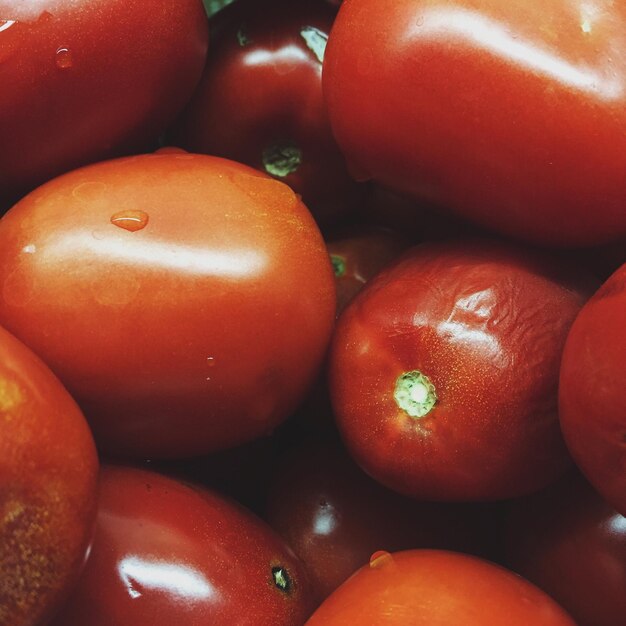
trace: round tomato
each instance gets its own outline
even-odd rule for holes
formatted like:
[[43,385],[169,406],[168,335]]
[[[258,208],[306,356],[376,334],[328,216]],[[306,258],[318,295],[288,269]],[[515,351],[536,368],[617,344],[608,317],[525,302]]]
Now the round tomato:
[[15,626],[31,626],[46,622],[75,582],[83,565],[91,538],[96,510],[98,460],[91,433],[78,407],[50,370],[26,347],[0,327],[0,624]]
[[311,593],[301,564],[285,544],[266,525],[244,509],[212,492],[198,489],[151,472],[118,467],[104,467],[101,478],[101,488],[95,538],[85,570],[74,593],[53,623],[58,626],[171,626],[178,623],[187,626],[230,626],[234,624],[245,626],[300,626],[313,609]]
[[578,268],[538,253],[478,240],[474,241],[424,244],[410,251],[370,281],[339,318],[330,358],[331,397],[340,431],[357,462],[376,479],[401,493],[431,500],[474,500],[507,498],[537,490],[555,480],[571,463],[559,430],[557,411],[557,388],[560,359],[567,332],[590,291]]
[[321,235],[309,212],[289,187],[245,166],[210,156],[167,153],[133,157],[92,165],[57,178],[28,195],[0,220],[0,321],[40,355],[60,377],[83,408],[100,446],[110,454],[149,458],[188,456],[237,445],[269,432],[293,411],[317,375],[334,324],[335,296],[333,272]]
[[548,593],[570,612],[579,626],[622,626],[626,612],[626,518],[616,512],[581,478],[575,475],[553,487],[532,497],[515,502],[510,506],[507,533],[508,565]]
[[626,159],[626,3],[579,0],[351,0],[342,4],[330,37],[325,61],[323,81],[333,132],[354,170],[379,182],[443,206],[486,227],[522,239],[553,245],[591,245],[626,235],[626,187],[624,183]]
[[212,30],[209,58],[199,87],[173,133],[173,141],[192,151],[223,156],[251,165],[287,183],[299,194],[318,220],[325,223],[335,221],[354,205],[357,195],[356,185],[349,176],[345,161],[333,138],[322,94],[322,62],[329,32],[336,12],[319,0],[274,0],[262,2],[255,0],[240,0],[215,18]]
[[626,265],[611,276],[585,306],[576,320],[567,339],[560,373],[559,404],[560,421],[567,444],[576,462],[597,490],[622,514],[626,516],[626,397],[624,390],[626,383],[626,329]]
[[369,564],[362,568],[328,598],[307,622],[307,626],[393,626],[503,626],[575,626],[573,620],[551,599],[536,587],[509,571],[477,558],[450,552],[425,550],[414,550],[392,554],[381,552],[373,554]]
[[45,180],[77,166],[134,148],[154,139],[183,107],[200,78],[208,44],[207,18],[200,0],[74,0],[41,0],[25,2],[18,0],[0,0],[0,118],[3,130],[0,136],[0,199],[28,191]]

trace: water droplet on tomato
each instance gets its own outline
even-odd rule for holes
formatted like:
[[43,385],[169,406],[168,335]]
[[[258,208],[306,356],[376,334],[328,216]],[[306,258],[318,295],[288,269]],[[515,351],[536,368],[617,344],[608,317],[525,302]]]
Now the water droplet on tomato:
[[373,553],[371,557],[369,562],[370,568],[377,569],[385,566],[393,562],[393,557],[389,552],[383,551],[378,551]]
[[67,69],[71,68],[73,64],[73,60],[71,51],[66,47],[59,47],[56,52],[55,58],[55,62],[56,66],[60,69]]
[[148,214],[140,210],[125,210],[116,213],[111,216],[110,220],[112,224],[120,228],[133,232],[143,229],[147,224],[149,220]]
[[211,356],[207,357],[207,365],[210,367],[214,367],[215,365],[215,358]]

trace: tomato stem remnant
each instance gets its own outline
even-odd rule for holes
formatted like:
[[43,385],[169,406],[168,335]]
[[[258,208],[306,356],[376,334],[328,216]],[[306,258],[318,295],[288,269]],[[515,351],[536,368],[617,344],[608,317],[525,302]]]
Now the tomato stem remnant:
[[435,388],[430,379],[418,370],[414,370],[404,373],[397,378],[394,391],[394,398],[398,406],[410,416],[416,418],[421,418],[426,416],[433,408],[438,400]]
[[302,160],[302,154],[300,149],[293,143],[283,143],[281,144],[275,144],[270,146],[263,151],[262,160],[265,171],[271,175],[283,178],[297,170]]
[[272,568],[272,573],[273,579],[275,586],[282,591],[287,593],[291,591],[292,583],[289,575],[286,569],[280,566],[276,566]]
[[334,273],[335,277],[341,277],[345,275],[346,271],[346,267],[345,258],[339,255],[331,254],[330,258]]

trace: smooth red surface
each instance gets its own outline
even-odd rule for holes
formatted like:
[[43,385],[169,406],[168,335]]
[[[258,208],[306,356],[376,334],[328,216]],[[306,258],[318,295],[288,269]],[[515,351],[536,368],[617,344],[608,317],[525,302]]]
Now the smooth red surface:
[[269,490],[265,518],[296,552],[306,565],[319,599],[324,599],[361,566],[367,563],[371,554],[378,550],[394,551],[412,548],[444,548],[472,552],[488,550],[497,530],[497,518],[492,507],[480,508],[458,505],[418,502],[398,495],[382,487],[362,472],[339,446],[324,444],[300,445],[278,459],[274,479]]
[[[181,483],[152,472],[118,467],[104,467],[101,478],[101,492],[94,545],[79,585],[53,624],[59,626],[168,626],[175,624],[189,626],[253,626],[301,626],[313,608],[309,587],[300,563],[286,545],[262,522],[244,509],[212,492]],[[278,589],[271,570],[278,567],[286,571],[291,583],[288,590]]]
[[46,361],[82,405],[100,446],[110,454],[148,458],[190,456],[226,448],[271,432],[299,403],[316,376],[332,330],[335,311],[334,278],[325,245],[311,215],[289,187],[243,165],[209,156],[168,153],[127,158],[90,166],[55,179],[26,197],[0,220],[0,320]]
[[342,4],[330,37],[325,60],[323,82],[332,127],[339,144],[358,175],[437,203],[478,223],[514,237],[550,245],[591,245],[626,235],[624,170],[626,157],[626,3],[580,0],[349,0]]
[[80,410],[55,376],[31,351],[4,330],[0,328],[0,624],[14,626],[31,626],[44,623],[77,580],[91,539],[96,509],[98,461],[92,437]]
[[273,146],[296,146],[301,152],[301,161],[294,171],[277,177],[287,183],[299,194],[318,220],[328,223],[347,213],[356,200],[356,189],[332,134],[322,93],[322,61],[326,38],[334,19],[335,11],[318,0],[271,0],[267,2],[240,0],[214,18],[208,62],[199,87],[173,133],[173,141],[191,151],[228,157],[265,171],[263,153]]
[[507,532],[507,564],[548,593],[568,611],[580,626],[622,626],[626,615],[626,518],[615,511],[583,480],[575,476],[533,497],[511,504]]
[[573,620],[548,596],[525,580],[502,568],[476,558],[451,552],[424,550],[416,550],[392,554],[384,553],[373,556],[372,561],[361,569],[328,598],[307,622],[307,626],[392,626],[503,626],[575,626]]
[[[483,240],[420,245],[407,252],[399,261],[373,278],[339,318],[330,356],[331,397],[341,434],[357,462],[378,481],[402,493],[429,500],[474,500],[506,498],[534,491],[554,481],[570,463],[560,432],[557,414],[557,388],[560,358],[568,331],[591,289],[578,268],[538,253]],[[429,378],[438,398],[432,410],[424,417],[411,417],[393,398],[398,376],[416,370]]]
[[364,230],[352,229],[352,232],[347,232],[327,242],[327,247],[335,272],[335,277],[337,292],[337,309],[338,315],[371,278],[385,266],[398,257],[409,245],[409,240],[399,234],[389,230],[381,229],[374,229]]
[[626,265],[622,265],[604,284],[583,309],[575,322],[567,339],[561,368],[559,394],[559,411],[561,424],[567,444],[577,464],[594,486],[622,515],[626,515],[626,371]]
[[200,0],[54,0],[23,1],[19,0],[0,0],[0,118],[3,124],[0,139],[0,200],[29,191],[42,182],[76,167],[153,141],[189,99],[201,75],[208,44],[207,18]]

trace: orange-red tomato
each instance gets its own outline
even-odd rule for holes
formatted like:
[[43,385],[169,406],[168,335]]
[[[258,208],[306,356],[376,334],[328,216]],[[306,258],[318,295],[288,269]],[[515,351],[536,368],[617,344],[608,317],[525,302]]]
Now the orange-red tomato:
[[140,146],[154,138],[184,106],[200,77],[208,45],[207,19],[200,0],[161,0],[157,3],[147,0],[41,0],[25,2],[18,0],[0,0],[0,118],[3,130],[0,136],[0,200],[29,190],[54,176],[78,166]]
[[26,347],[0,327],[0,624],[8,626],[31,626],[45,622],[58,606],[76,580],[83,564],[92,533],[96,509],[98,460],[92,436],[78,407],[50,370]]
[[362,568],[329,597],[307,622],[307,626],[464,626],[575,626],[573,620],[548,596],[533,585],[509,571],[477,558],[450,552],[425,550],[414,550],[392,554],[381,552],[373,554],[369,564]]
[[341,433],[355,459],[369,474],[387,486],[407,495],[434,500],[476,500],[506,498],[534,491],[554,481],[571,463],[560,432],[557,411],[557,390],[560,359],[568,330],[590,292],[590,286],[576,267],[537,252],[485,241],[474,241],[422,244],[405,253],[399,260],[371,279],[339,318],[330,356],[331,398]]
[[604,284],[585,306],[575,320],[565,346],[560,376],[559,397],[559,415],[566,442],[575,460],[592,484],[622,515],[626,515],[626,332],[626,265],[622,265]]
[[222,159],[201,155],[167,153],[132,157],[89,166],[57,178],[28,195],[0,220],[0,320],[46,361],[60,377],[83,408],[100,446],[110,454],[149,457],[172,457],[198,454],[236,445],[271,431],[295,408],[315,378],[334,323],[335,291],[332,269],[321,235],[309,212],[289,187],[248,167]]
[[258,518],[218,494],[187,485],[152,472],[120,467],[104,467],[101,476],[101,490],[94,543],[84,572],[76,589],[54,622],[54,626],[209,626],[276,626],[300,626],[312,611],[313,599],[302,565],[280,538]]

